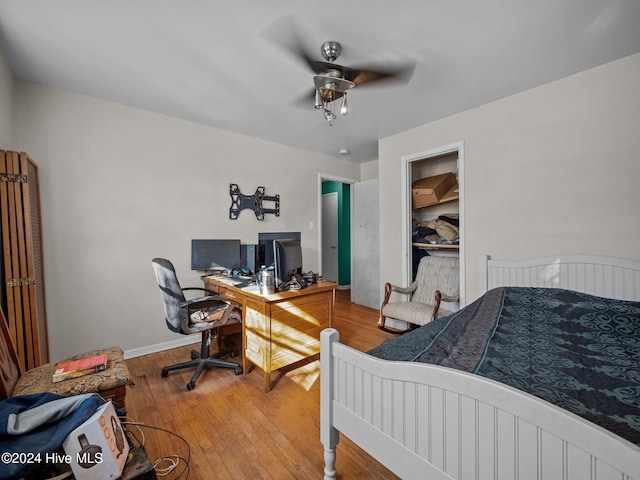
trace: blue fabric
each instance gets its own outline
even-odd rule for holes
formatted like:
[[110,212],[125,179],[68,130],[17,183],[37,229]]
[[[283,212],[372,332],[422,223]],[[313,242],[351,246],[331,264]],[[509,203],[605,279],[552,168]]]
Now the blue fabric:
[[383,359],[423,362],[450,367],[484,376],[527,392],[585,418],[640,446],[640,303],[599,297],[562,289],[522,287],[504,287],[489,291],[479,299],[453,315],[439,319],[395,339],[389,340],[367,353]]
[[[85,395],[86,398],[70,409],[68,400],[72,398],[50,393],[39,393],[13,397],[0,402],[0,454],[27,454],[33,456],[40,454],[40,461],[29,463],[0,462],[0,480],[20,478],[45,466],[45,454],[58,452],[68,434],[92,416],[104,401],[98,394]],[[16,423],[21,425],[20,434],[13,433],[17,419],[25,419]]]

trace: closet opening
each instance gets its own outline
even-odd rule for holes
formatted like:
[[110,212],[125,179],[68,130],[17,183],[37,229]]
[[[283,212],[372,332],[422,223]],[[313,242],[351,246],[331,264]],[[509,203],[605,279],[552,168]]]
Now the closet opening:
[[413,281],[420,259],[426,255],[439,256],[458,256],[460,265],[460,307],[465,305],[465,293],[464,190],[464,159],[463,142],[417,153],[403,157],[403,189],[404,193],[403,210],[404,225],[403,232],[403,258],[407,259],[403,267],[403,273],[407,286]]

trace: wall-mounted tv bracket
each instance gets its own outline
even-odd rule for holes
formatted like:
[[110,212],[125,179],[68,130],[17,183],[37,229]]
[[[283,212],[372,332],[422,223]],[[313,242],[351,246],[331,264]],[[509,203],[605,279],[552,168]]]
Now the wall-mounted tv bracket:
[[[265,196],[265,188],[262,186],[257,187],[255,194],[250,196],[241,194],[237,184],[230,184],[230,194],[232,203],[229,212],[229,217],[234,220],[238,218],[239,212],[244,209],[252,209],[258,220],[264,220],[264,214],[273,214],[279,217],[279,199],[279,195],[269,196]],[[274,208],[263,208],[263,201],[275,202]]]

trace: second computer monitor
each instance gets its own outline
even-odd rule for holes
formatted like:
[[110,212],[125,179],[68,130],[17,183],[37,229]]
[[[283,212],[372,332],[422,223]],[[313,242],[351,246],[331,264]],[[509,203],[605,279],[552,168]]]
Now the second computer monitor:
[[264,255],[261,259],[261,265],[268,266],[274,265],[273,246],[274,239],[294,239],[301,240],[301,232],[265,232],[263,233],[259,233],[257,242],[265,248],[260,250],[261,256],[264,251]]

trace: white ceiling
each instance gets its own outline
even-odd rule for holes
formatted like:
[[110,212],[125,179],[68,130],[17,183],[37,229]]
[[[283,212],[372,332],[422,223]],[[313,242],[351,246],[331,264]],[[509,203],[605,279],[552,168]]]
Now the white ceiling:
[[[640,0],[335,0],[243,0],[0,0],[0,46],[16,77],[336,157],[341,148],[349,149],[349,159],[359,162],[377,159],[376,140],[640,51]],[[347,66],[382,66],[415,61],[415,73],[408,83],[358,87],[349,94],[350,114],[329,126],[310,101],[304,109],[299,102],[313,87],[312,73],[306,65],[281,45],[290,41],[293,24],[306,49],[322,60],[319,47],[324,40],[338,40],[344,47],[338,63]]]

